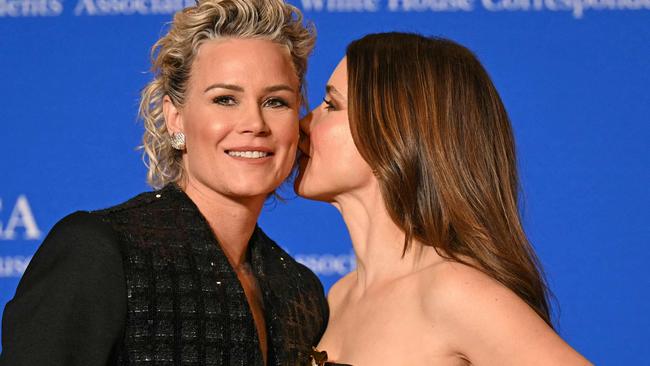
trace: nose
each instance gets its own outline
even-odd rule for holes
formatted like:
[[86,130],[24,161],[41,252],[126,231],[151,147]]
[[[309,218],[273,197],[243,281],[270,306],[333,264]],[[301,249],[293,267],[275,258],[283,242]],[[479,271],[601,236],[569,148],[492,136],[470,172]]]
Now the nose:
[[238,126],[239,132],[245,134],[251,134],[255,136],[266,136],[270,134],[270,130],[261,109],[257,106],[253,107],[251,106],[247,112],[242,117],[242,119]]

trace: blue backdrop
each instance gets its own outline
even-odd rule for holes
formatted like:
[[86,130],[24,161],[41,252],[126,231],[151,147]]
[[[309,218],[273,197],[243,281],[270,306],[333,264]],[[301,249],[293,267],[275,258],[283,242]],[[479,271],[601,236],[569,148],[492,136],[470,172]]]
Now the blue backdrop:
[[[323,86],[351,40],[370,32],[398,30],[450,37],[475,51],[490,73],[509,111],[516,134],[525,199],[523,215],[528,233],[541,258],[556,297],[555,318],[560,334],[579,351],[598,365],[650,365],[650,316],[650,268],[649,181],[650,99],[650,0],[293,0],[318,29],[318,40],[308,75],[310,99],[315,106],[323,95]],[[106,208],[147,189],[140,152],[136,151],[143,129],[136,118],[139,91],[149,79],[149,49],[165,28],[172,12],[184,6],[183,0],[0,0],[0,201],[0,307],[10,299],[31,256],[56,220],[75,210]],[[318,273],[326,288],[355,265],[347,233],[337,211],[325,204],[291,197],[287,202],[267,205],[259,224],[279,243]],[[288,184],[284,196],[295,197]]]

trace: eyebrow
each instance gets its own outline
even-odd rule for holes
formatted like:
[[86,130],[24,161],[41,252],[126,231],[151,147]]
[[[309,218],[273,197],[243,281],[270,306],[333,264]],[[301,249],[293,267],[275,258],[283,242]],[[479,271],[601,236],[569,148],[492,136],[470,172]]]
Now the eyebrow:
[[212,89],[218,88],[222,89],[226,89],[235,91],[242,92],[244,91],[243,87],[237,85],[231,84],[220,83],[216,83],[209,86],[204,90],[204,93],[207,92]]
[[345,100],[346,98],[332,85],[328,84],[326,87],[326,92],[329,94],[336,94],[341,98]]
[[[217,83],[209,86],[204,90],[204,93],[216,88],[225,89],[240,92],[244,92],[244,88],[238,85],[221,83]],[[277,84],[279,85],[274,85],[264,88],[264,91],[268,93],[271,92],[286,90],[286,91],[295,92],[295,89],[288,85],[284,84]]]
[[275,85],[268,87],[264,89],[267,92],[271,92],[280,91],[284,90],[292,92],[296,92],[293,88],[288,85],[284,84],[278,84],[280,85]]

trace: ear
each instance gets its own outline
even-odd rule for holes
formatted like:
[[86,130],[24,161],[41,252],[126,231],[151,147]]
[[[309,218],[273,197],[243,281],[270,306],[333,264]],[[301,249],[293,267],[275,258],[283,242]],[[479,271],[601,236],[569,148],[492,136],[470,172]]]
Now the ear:
[[174,133],[180,132],[184,132],[183,121],[182,116],[179,109],[173,103],[168,95],[163,96],[163,113],[167,129],[167,130],[171,136]]

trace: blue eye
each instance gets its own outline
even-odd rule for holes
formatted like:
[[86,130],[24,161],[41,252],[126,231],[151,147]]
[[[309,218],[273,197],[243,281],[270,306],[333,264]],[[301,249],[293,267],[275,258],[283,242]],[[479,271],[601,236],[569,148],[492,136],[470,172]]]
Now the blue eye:
[[225,106],[232,106],[237,104],[237,103],[236,99],[232,96],[218,96],[213,99],[213,103]]

